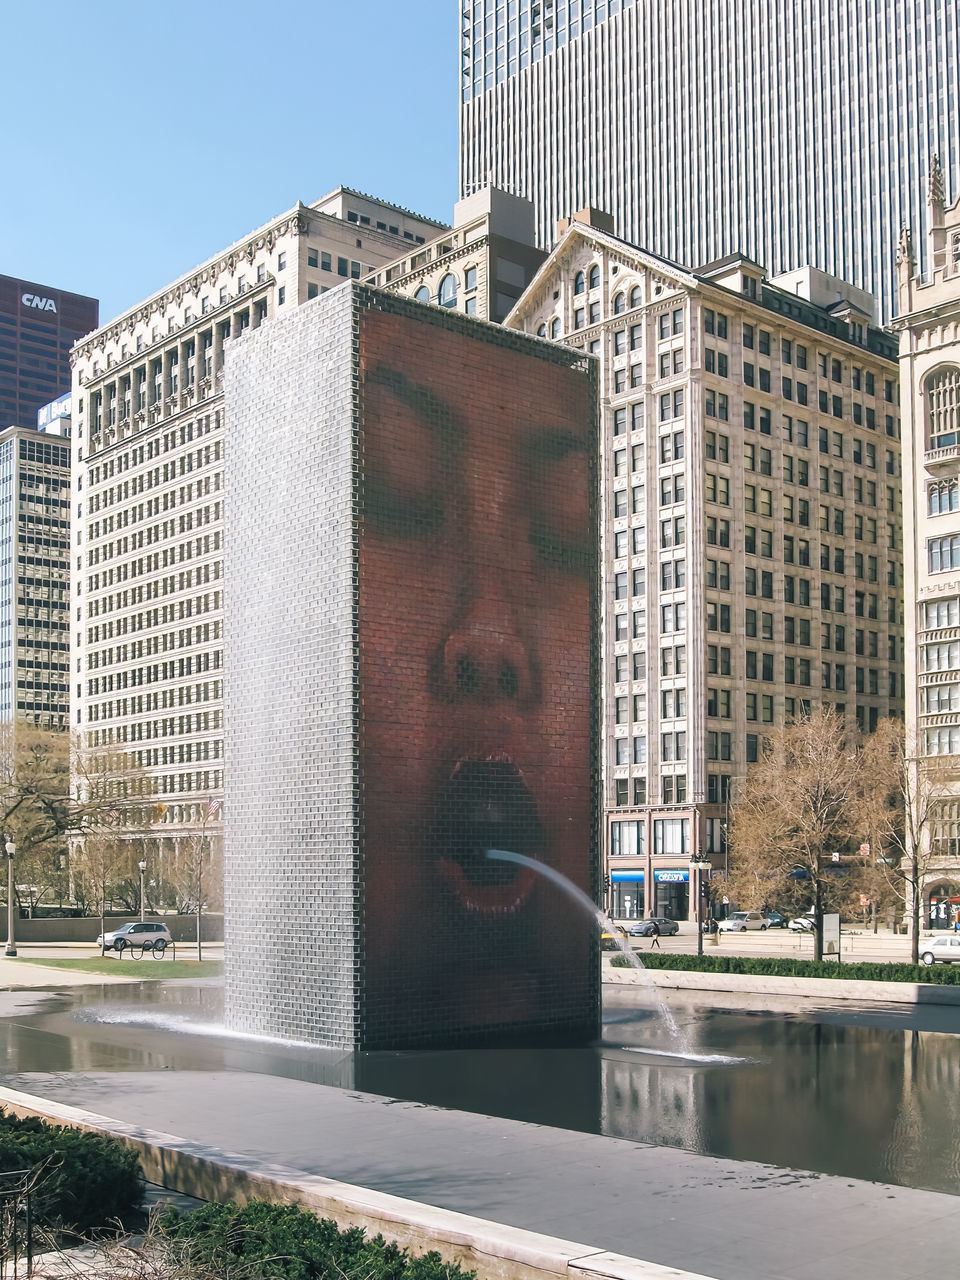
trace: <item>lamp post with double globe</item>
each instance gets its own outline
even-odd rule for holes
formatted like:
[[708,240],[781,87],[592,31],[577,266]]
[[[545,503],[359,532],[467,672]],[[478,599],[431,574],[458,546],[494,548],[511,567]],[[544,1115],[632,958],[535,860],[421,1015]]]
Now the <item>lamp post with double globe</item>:
[[145,919],[145,899],[144,895],[145,881],[145,873],[147,865],[146,861],[141,860],[139,863],[140,881],[140,919],[143,923]]
[[703,956],[703,933],[704,927],[703,892],[706,874],[710,871],[712,864],[709,859],[692,859],[689,864],[690,871],[693,882],[691,886],[694,897],[696,922],[697,926],[697,956]]
[[16,850],[14,842],[8,839],[5,843],[5,849],[8,873],[7,880],[8,906],[7,915],[7,940],[4,955],[10,957],[15,957],[17,953],[15,942],[14,865],[14,858]]

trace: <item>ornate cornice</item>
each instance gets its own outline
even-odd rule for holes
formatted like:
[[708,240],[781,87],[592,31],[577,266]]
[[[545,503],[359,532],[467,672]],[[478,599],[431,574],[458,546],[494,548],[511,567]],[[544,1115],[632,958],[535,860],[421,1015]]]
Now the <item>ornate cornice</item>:
[[163,316],[169,308],[177,307],[189,296],[197,297],[205,283],[213,286],[222,274],[231,274],[245,262],[252,263],[259,252],[272,252],[279,240],[286,236],[297,237],[306,233],[310,226],[311,210],[299,201],[294,210],[267,228],[213,259],[195,272],[179,280],[173,285],[75,345],[70,354],[71,366],[81,357],[104,350],[109,343],[119,341],[125,333],[132,334],[140,324],[147,324],[153,315]]

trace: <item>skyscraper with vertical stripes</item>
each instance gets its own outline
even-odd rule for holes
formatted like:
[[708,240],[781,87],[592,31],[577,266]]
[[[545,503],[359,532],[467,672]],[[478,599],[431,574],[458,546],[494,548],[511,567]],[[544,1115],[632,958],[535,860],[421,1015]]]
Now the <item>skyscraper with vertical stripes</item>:
[[778,273],[809,263],[865,289],[878,299],[879,319],[888,320],[896,307],[895,250],[902,224],[912,226],[917,247],[924,246],[925,184],[932,156],[940,155],[948,203],[960,193],[960,13],[953,0],[641,0],[461,0],[461,196],[491,183],[535,202],[539,243],[549,248],[557,220],[591,204],[612,214],[618,235],[692,268],[738,250]]

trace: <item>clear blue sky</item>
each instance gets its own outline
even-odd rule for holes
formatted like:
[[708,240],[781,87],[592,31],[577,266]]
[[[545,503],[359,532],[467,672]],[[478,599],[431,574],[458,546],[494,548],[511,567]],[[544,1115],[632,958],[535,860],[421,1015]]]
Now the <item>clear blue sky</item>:
[[0,144],[0,272],[98,297],[104,322],[299,200],[310,202],[341,183],[447,221],[457,194],[458,6],[451,0],[427,0],[402,6],[385,2],[253,3],[249,0],[168,0],[163,5],[138,0],[7,0],[3,20],[3,99]]

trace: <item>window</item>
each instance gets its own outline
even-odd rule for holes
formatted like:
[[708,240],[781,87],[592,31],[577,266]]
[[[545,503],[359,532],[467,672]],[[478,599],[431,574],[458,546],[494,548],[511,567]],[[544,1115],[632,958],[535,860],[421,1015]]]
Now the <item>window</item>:
[[684,392],[682,387],[660,395],[660,422],[683,416]]
[[952,367],[935,372],[926,380],[927,422],[928,449],[934,450],[957,445],[960,431],[960,369]]
[[624,293],[621,291],[616,294],[614,298],[613,307],[614,314],[617,315],[622,314],[626,309],[626,301]]
[[586,285],[586,279],[585,274],[582,270],[576,273],[574,284],[574,294],[577,295],[581,294],[585,291]]
[[440,306],[447,308],[454,308],[457,304],[457,284],[456,277],[451,273],[447,273],[441,281],[438,293],[438,302]]
[[[685,584],[685,560],[664,561],[661,566],[661,590],[665,591],[683,588]],[[643,575],[643,570],[635,569],[634,574],[635,583],[637,574]],[[641,592],[635,591],[635,595]]]
[[727,676],[731,675],[731,652],[730,648],[723,646],[709,645],[707,650],[708,670],[710,674],[718,674]]
[[928,560],[929,572],[934,573],[942,572],[960,567],[960,536],[955,535],[928,540]]
[[708,516],[706,521],[707,544],[725,547],[730,547],[730,524],[729,520]]

